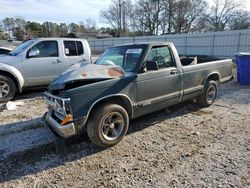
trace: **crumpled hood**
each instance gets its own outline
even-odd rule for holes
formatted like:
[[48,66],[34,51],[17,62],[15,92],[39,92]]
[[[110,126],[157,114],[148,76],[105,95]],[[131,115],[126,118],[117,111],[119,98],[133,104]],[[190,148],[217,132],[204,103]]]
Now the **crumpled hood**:
[[64,89],[66,83],[72,83],[76,81],[93,80],[104,80],[108,79],[117,78],[125,76],[125,72],[124,71],[120,66],[114,65],[102,65],[86,63],[84,64],[76,64],[68,69],[53,81],[48,87],[49,90],[57,90]]

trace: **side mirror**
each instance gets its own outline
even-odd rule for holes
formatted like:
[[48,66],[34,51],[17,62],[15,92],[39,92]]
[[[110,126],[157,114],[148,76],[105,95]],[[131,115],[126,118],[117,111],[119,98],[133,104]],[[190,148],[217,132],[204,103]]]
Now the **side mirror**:
[[40,53],[39,49],[35,48],[33,48],[29,51],[28,56],[29,58],[34,57],[36,57],[40,55]]
[[157,61],[146,61],[146,66],[147,70],[159,70],[159,67]]

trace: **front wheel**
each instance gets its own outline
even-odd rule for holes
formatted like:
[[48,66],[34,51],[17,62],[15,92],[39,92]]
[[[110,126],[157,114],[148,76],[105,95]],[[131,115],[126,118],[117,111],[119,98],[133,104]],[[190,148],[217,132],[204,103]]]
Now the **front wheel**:
[[199,105],[204,106],[202,107],[207,107],[213,104],[216,98],[217,94],[217,82],[213,80],[208,80],[205,85],[202,93],[199,97],[198,100]]
[[93,113],[90,118],[89,122],[87,126],[87,132],[90,139],[93,143],[101,147],[111,147],[115,145],[126,135],[128,128],[129,123],[129,119],[128,114],[124,108],[119,105],[115,104],[103,104],[95,109]]
[[10,100],[14,97],[16,91],[16,87],[14,81],[10,78],[9,77],[4,75],[0,75],[0,103],[9,101]]

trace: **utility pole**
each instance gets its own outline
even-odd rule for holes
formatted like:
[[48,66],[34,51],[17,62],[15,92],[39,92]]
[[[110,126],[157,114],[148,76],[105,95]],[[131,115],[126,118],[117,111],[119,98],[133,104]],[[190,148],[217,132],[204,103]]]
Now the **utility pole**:
[[122,5],[122,28],[123,26],[122,31],[124,36],[125,34],[126,24],[125,19],[126,19],[125,15],[126,17],[125,13],[126,9],[125,11],[125,3],[123,0]]
[[118,20],[119,24],[118,22],[119,26],[118,24],[119,36],[121,37],[122,23],[122,7],[121,0],[118,0],[118,4],[119,8],[118,12],[119,18],[119,22]]

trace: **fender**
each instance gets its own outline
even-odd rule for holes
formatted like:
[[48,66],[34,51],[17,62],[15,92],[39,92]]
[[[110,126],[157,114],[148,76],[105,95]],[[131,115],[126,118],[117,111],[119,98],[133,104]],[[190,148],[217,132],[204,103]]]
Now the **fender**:
[[218,80],[220,84],[221,80],[221,76],[219,72],[213,72],[209,74],[204,81],[203,85],[205,85],[206,81],[207,83],[208,78],[214,76],[218,76]]
[[24,79],[20,71],[14,67],[3,63],[0,63],[0,72],[2,71],[12,75],[16,80],[14,81],[16,81],[18,85],[17,87],[19,88],[17,88],[19,92],[22,92],[22,89],[24,85]]
[[94,107],[98,103],[106,99],[112,99],[112,97],[121,97],[127,100],[129,104],[129,108],[131,109],[131,115],[132,119],[134,117],[133,104],[131,100],[127,95],[123,94],[111,94],[113,95],[109,95],[101,98],[97,100],[93,103],[89,109],[86,117],[87,117],[88,120],[90,113]]

